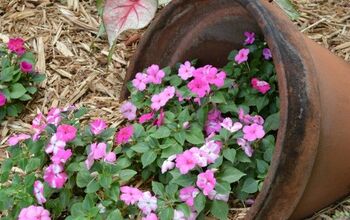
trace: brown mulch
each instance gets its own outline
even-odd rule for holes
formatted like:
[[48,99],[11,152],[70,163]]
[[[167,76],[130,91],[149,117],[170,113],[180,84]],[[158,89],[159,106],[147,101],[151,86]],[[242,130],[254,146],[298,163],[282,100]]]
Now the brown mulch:
[[[94,0],[63,0],[59,1],[49,0],[0,0],[0,43],[7,41],[9,37],[21,37],[25,39],[29,47],[34,50],[38,57],[37,69],[41,72],[46,74],[47,78],[41,85],[40,92],[27,105],[27,109],[20,117],[8,119],[0,125],[0,158],[6,156],[2,152],[6,147],[6,142],[11,133],[30,132],[31,122],[37,111],[47,112],[50,107],[64,107],[70,104],[89,107],[90,111],[86,118],[103,117],[115,128],[122,122],[118,109],[118,96],[129,60],[137,45],[139,33],[135,31],[130,31],[120,36],[110,64],[107,60],[109,46],[105,35],[98,37],[100,20],[98,16]],[[300,18],[296,23],[302,32],[348,62],[350,62],[350,0],[293,0],[301,14]],[[314,217],[314,219],[329,219],[338,210],[350,210],[350,199],[325,210]],[[231,209],[232,219],[242,219],[246,212],[247,208]]]

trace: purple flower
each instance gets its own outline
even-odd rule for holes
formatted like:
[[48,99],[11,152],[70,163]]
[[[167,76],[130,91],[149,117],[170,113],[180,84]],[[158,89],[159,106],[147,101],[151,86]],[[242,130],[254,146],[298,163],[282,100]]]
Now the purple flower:
[[268,60],[272,58],[272,54],[270,49],[268,48],[264,48],[263,51],[263,55],[265,60]]
[[137,108],[136,107],[133,103],[129,102],[124,103],[120,108],[120,111],[124,117],[125,118],[126,118],[131,121],[132,119],[133,121],[136,117],[136,112]]
[[246,45],[253,44],[255,40],[255,33],[253,32],[245,32],[244,35],[246,36],[245,43]]

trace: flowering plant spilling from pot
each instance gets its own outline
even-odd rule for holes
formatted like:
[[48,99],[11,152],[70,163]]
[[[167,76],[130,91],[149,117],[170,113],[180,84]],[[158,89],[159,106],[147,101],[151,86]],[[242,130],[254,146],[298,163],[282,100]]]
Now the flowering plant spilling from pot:
[[81,124],[79,118],[85,114],[85,110],[70,108],[62,109],[52,108],[46,116],[40,113],[33,121],[34,135],[17,134],[9,139],[9,159],[5,160],[1,167],[0,210],[6,215],[5,219],[154,219],[170,220],[175,219],[200,219],[208,215],[221,219],[227,219],[229,209],[228,200],[235,198],[251,204],[261,187],[271,161],[279,119],[279,99],[275,72],[270,51],[265,42],[255,39],[255,33],[245,32],[246,38],[243,49],[230,53],[228,64],[221,69],[208,65],[195,68],[195,62],[187,61],[173,68],[167,67],[162,69],[156,65],[152,65],[136,75],[135,79],[129,84],[131,99],[123,104],[119,110],[128,121],[119,129],[108,128],[107,123],[101,119],[95,119],[87,125]]
[[16,116],[24,109],[24,102],[31,100],[33,95],[37,92],[37,88],[36,84],[44,80],[44,75],[39,74],[34,70],[35,58],[34,53],[26,51],[23,38],[13,38],[5,45],[0,45],[0,122],[7,116]]

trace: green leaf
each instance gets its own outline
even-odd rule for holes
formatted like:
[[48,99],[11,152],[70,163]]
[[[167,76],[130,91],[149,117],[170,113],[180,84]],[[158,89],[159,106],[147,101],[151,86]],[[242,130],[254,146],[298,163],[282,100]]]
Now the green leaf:
[[93,178],[88,171],[84,170],[81,170],[77,175],[76,182],[78,186],[78,187],[82,188],[88,185],[89,183]]
[[35,94],[37,92],[37,88],[35,87],[26,87],[26,90],[31,94]]
[[46,76],[43,74],[34,74],[32,80],[34,81],[32,82],[39,83],[45,80]]
[[119,176],[121,180],[126,181],[130,180],[133,177],[138,173],[134,170],[128,169],[124,169],[126,170],[122,170],[119,172]]
[[157,154],[153,151],[149,150],[151,151],[148,151],[141,156],[141,161],[144,169],[146,167],[155,161],[157,157]]
[[225,181],[217,181],[216,186],[215,184],[215,188],[217,192],[217,193],[222,194],[229,194],[231,190],[231,188],[230,183],[229,183]]
[[185,131],[179,131],[181,132],[175,133],[174,137],[179,144],[183,145],[185,141],[186,134]]
[[242,191],[246,192],[247,193],[254,193],[258,191],[258,181],[257,181],[254,179],[250,177],[248,178],[244,181],[244,183],[242,187]]
[[183,214],[184,212],[185,217],[189,217],[191,213],[191,211],[189,207],[186,203],[182,203],[177,205],[177,210],[182,211]]
[[224,158],[231,162],[232,163],[236,162],[235,161],[236,154],[236,150],[234,149],[226,148],[223,152],[223,154]]
[[179,124],[181,125],[185,122],[190,120],[190,116],[189,111],[187,107],[185,107],[183,111],[182,109],[182,111],[178,116]]
[[300,15],[299,14],[298,12],[294,7],[290,0],[276,0],[273,2],[276,2],[280,8],[282,8],[287,15],[293,20],[294,20],[298,19]]
[[161,220],[172,220],[174,216],[174,210],[171,208],[164,208],[166,209],[161,209],[159,216]]
[[150,149],[147,143],[143,142],[141,142],[137,143],[138,144],[132,146],[131,149],[136,152],[139,153],[144,153],[150,150]]
[[158,139],[165,138],[170,136],[171,132],[167,127],[163,126],[161,126],[156,132],[150,135],[150,136],[155,138]]
[[98,189],[99,191],[100,185],[96,180],[95,180],[91,181],[90,181],[87,186],[85,192],[88,193],[95,193]]
[[186,132],[186,136],[185,137],[186,141],[194,145],[199,145],[203,144],[205,139],[203,134],[202,129],[196,126],[192,126],[190,130],[191,131]]
[[174,198],[176,193],[178,190],[178,185],[174,184],[167,184],[165,188],[166,193],[172,198]]
[[74,112],[74,116],[75,118],[79,118],[85,115],[88,111],[88,109],[84,107],[81,107],[81,108]]
[[158,182],[154,181],[152,181],[152,190],[155,194],[159,196],[163,196],[165,191],[164,185]]
[[206,202],[206,197],[201,193],[199,193],[195,198],[194,202],[195,208],[197,212],[198,213],[199,213],[205,208]]
[[1,167],[1,177],[0,182],[4,182],[8,180],[8,177],[13,165],[13,163],[12,159],[6,159],[6,160],[2,162]]
[[257,159],[257,166],[259,173],[266,173],[268,169],[269,165],[268,163],[262,160]]
[[133,136],[136,138],[138,138],[144,135],[145,134],[145,130],[141,124],[133,124],[134,131]]
[[264,129],[266,133],[270,131],[271,130],[278,130],[279,126],[279,112],[276,113],[271,115],[266,118],[264,125]]
[[112,178],[110,174],[104,174],[106,173],[102,174],[99,177],[99,182],[101,186],[105,188],[109,188],[112,182]]
[[173,155],[178,154],[183,152],[183,147],[179,145],[174,145],[171,147],[169,147],[163,150],[162,151],[161,158],[167,158]]
[[30,172],[34,170],[35,170],[40,167],[41,161],[39,158],[31,158],[28,163],[25,169],[26,173]]
[[188,187],[186,186],[193,185],[195,182],[195,176],[193,176],[188,174],[186,175],[181,175],[177,177],[174,177],[171,182],[181,186],[184,187]]
[[121,213],[119,209],[116,209],[113,211],[108,215],[106,220],[122,220],[125,218],[123,218]]
[[218,200],[214,200],[211,207],[211,214],[217,218],[221,220],[226,220],[228,215],[229,207],[228,208],[228,203],[223,201]]
[[21,101],[27,101],[32,99],[32,97],[30,95],[26,94],[22,95],[19,99]]
[[81,216],[85,216],[85,211],[82,207],[82,203],[80,202],[78,203],[76,203],[72,205],[70,211],[72,216],[75,217]]
[[237,169],[233,167],[225,167],[225,168],[218,176],[221,180],[228,181],[226,182],[233,183],[239,181],[242,177],[246,175],[246,174]]
[[226,103],[225,96],[224,97],[224,92],[217,92],[210,98],[212,99],[210,99],[212,103]]
[[19,83],[16,83],[10,86],[10,98],[15,99],[17,99],[24,95],[26,92],[26,90],[24,86],[23,85]]

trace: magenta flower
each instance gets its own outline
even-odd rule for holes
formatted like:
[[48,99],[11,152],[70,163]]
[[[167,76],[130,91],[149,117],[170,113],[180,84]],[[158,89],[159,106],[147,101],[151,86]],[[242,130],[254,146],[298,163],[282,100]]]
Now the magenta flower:
[[268,60],[272,58],[272,54],[270,49],[268,48],[264,48],[263,51],[263,55],[265,60]]
[[193,186],[187,186],[189,187],[182,188],[179,192],[179,197],[181,200],[181,201],[185,202],[188,206],[193,207],[194,203],[194,201],[195,197],[199,194],[199,190]]
[[181,79],[186,80],[192,77],[193,75],[193,71],[194,73],[195,69],[191,64],[189,61],[184,62],[186,63],[180,65],[180,67],[178,71],[178,75]]
[[107,146],[105,143],[93,143],[93,145],[92,143],[90,147],[90,151],[92,154],[94,159],[97,160],[102,158],[106,156],[106,152]]
[[20,64],[20,68],[22,72],[27,73],[29,73],[33,71],[33,64],[29,62],[25,61],[22,61]]
[[149,121],[154,117],[154,113],[152,112],[144,114],[141,116],[140,115],[139,122],[141,124],[142,124]]
[[54,154],[51,158],[52,162],[55,164],[61,164],[59,163],[63,164],[66,163],[67,160],[72,156],[72,152],[71,149],[63,150],[64,149],[59,149],[56,154]]
[[206,80],[199,78],[195,78],[189,82],[187,86],[191,92],[195,94],[199,97],[201,98],[203,97],[210,92],[210,88],[209,84]]
[[50,141],[46,148],[45,147],[45,152],[48,154],[52,153],[54,154],[58,154],[56,153],[60,150],[64,150],[65,146],[66,146],[66,142],[62,141],[63,140],[58,140],[56,134],[54,134],[50,139]]
[[44,178],[45,182],[47,182],[50,187],[59,189],[63,187],[68,178],[67,174],[64,172],[63,167],[61,164],[52,164],[44,170]]
[[125,127],[120,129],[120,130],[116,135],[116,143],[118,144],[122,144],[127,143],[132,136],[134,131],[133,126],[131,125]]
[[137,108],[136,107],[133,103],[129,102],[125,102],[120,108],[120,111],[124,117],[125,118],[126,118],[130,121],[135,119],[136,117],[136,112]]
[[220,125],[224,128],[232,133],[236,132],[242,128],[244,126],[239,122],[235,122],[234,124],[231,118],[225,118],[221,124]]
[[176,155],[173,155],[171,156],[164,161],[161,167],[161,170],[162,174],[163,174],[169,170],[171,170],[175,167],[175,163],[173,162],[176,158]]
[[152,96],[151,101],[152,102],[151,107],[153,110],[158,111],[161,107],[165,106],[168,101],[167,95],[166,97],[164,93],[159,93],[161,94],[156,94]]
[[0,93],[0,107],[4,106],[6,103],[7,99],[5,95],[1,92]]
[[252,87],[256,90],[263,94],[267,93],[271,88],[268,82],[264,81],[262,81],[256,78],[252,78],[251,83]]
[[139,209],[144,213],[142,214],[148,215],[155,211],[156,211],[157,207],[157,199],[154,195],[153,197],[149,191],[145,191],[147,192],[144,192],[138,202],[138,205]]
[[142,220],[158,220],[158,217],[155,215],[157,214],[152,213],[148,214],[146,217],[142,217]]
[[165,114],[162,108],[159,115],[159,116],[154,123],[156,125],[159,127],[163,125],[164,123]]
[[35,197],[36,197],[38,203],[40,204],[44,204],[46,202],[46,198],[44,196],[44,186],[42,182],[37,180],[34,183],[34,188],[33,192]]
[[255,40],[255,33],[253,32],[245,32],[244,34],[246,38],[245,40],[245,44],[248,45],[253,44]]
[[206,153],[207,162],[208,164],[213,163],[215,162],[218,157],[219,159],[222,143],[218,141],[214,141],[212,140],[207,142],[199,149]]
[[148,78],[147,74],[141,73],[137,73],[134,80],[132,80],[132,83],[135,88],[139,91],[144,91],[146,88],[148,82]]
[[141,197],[142,197],[142,193],[139,189],[132,187],[127,186],[123,186],[119,188],[121,193],[120,198],[125,204],[129,205],[133,205],[138,202]]
[[248,60],[249,50],[250,49],[241,49],[235,57],[235,61],[239,64],[240,64]]
[[20,214],[19,212],[18,220],[51,220],[49,211],[40,206],[35,206],[31,205],[31,206],[21,209]]
[[56,126],[60,123],[61,119],[61,110],[58,108],[51,108],[48,113],[48,114],[46,118],[47,124],[52,124]]
[[113,164],[116,160],[116,154],[114,152],[110,152],[105,155],[104,160],[106,163],[110,163]]
[[224,81],[226,77],[226,73],[222,71],[218,73],[218,69],[210,65],[206,65],[206,66],[196,69],[193,74],[194,77],[197,78],[205,79],[208,83],[212,85],[216,85],[217,87],[221,87],[224,85]]
[[63,140],[61,141],[68,142],[74,140],[76,137],[77,130],[74,126],[66,124],[63,124],[58,126],[56,134],[58,140]]
[[180,171],[181,174],[186,174],[196,166],[197,162],[195,158],[193,156],[192,152],[188,150],[186,150],[181,154],[177,155],[176,160],[176,166]]
[[20,56],[24,54],[25,52],[24,44],[24,40],[20,38],[11,38],[8,43],[7,46],[10,51],[14,53],[15,53]]
[[20,141],[25,140],[30,138],[32,136],[25,134],[17,134],[19,135],[14,135],[9,138],[7,142],[9,146],[13,146],[19,143]]
[[214,190],[216,184],[216,180],[214,176],[214,172],[211,170],[207,170],[206,172],[202,173],[200,173],[197,177],[197,181],[196,183],[199,188],[202,189],[204,195],[208,196],[210,192]]
[[238,138],[237,141],[237,143],[243,150],[248,157],[252,157],[252,156],[254,152],[254,151],[249,142],[242,138]]
[[215,75],[215,77],[212,81],[212,83],[218,87],[219,88],[223,86],[226,78],[226,73],[222,71],[220,72],[219,73]]
[[155,84],[161,84],[163,77],[164,79],[165,73],[162,69],[161,71],[159,67],[160,66],[152,64],[146,71],[148,76],[148,82]]
[[254,124],[253,124],[249,126],[247,125],[243,127],[244,139],[246,139],[248,141],[255,141],[255,140],[263,138],[265,134],[265,132],[262,125]]
[[90,131],[93,133],[91,134],[97,135],[101,134],[107,127],[106,122],[102,119],[97,119],[93,120],[90,124]]

